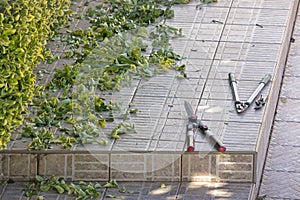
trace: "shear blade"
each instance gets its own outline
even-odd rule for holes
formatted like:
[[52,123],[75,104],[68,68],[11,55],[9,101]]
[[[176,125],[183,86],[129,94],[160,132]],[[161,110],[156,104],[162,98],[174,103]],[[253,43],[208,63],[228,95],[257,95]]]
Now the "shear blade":
[[188,115],[188,117],[190,117],[194,115],[194,112],[190,103],[186,101],[184,101],[184,105],[187,113]]

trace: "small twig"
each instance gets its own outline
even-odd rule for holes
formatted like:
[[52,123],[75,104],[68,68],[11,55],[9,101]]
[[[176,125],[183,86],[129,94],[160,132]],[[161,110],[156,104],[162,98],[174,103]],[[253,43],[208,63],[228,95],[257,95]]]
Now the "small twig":
[[216,20],[213,20],[211,21],[212,23],[223,24],[223,22]]
[[259,24],[257,24],[255,25],[261,28],[263,28],[263,25]]

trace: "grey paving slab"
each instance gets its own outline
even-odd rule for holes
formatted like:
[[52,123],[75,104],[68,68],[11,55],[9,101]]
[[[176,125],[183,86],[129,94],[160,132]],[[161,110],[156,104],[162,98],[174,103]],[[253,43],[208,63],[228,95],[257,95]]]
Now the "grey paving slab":
[[[201,22],[202,23],[213,23],[212,19],[221,22],[225,20],[229,11],[229,7],[231,3],[231,1],[223,1],[224,5],[226,2],[227,6],[220,7],[214,6],[203,6],[202,9],[197,9],[195,6],[199,4],[194,4],[192,3],[185,6],[180,5],[176,5],[173,7],[176,11],[173,19],[168,20],[168,23],[176,22],[193,23],[197,22],[197,23]],[[219,4],[214,4],[217,5]]]
[[[300,192],[299,188],[300,182],[298,178],[300,174],[297,166],[299,166],[298,146],[298,134],[297,132],[299,124],[299,110],[298,112],[299,103],[298,78],[299,73],[297,67],[300,49],[298,47],[299,41],[295,40],[291,44],[282,85],[282,89],[279,98],[276,115],[269,147],[268,154],[265,165],[265,169],[259,194],[261,196],[266,196],[266,199],[300,199]],[[299,30],[299,18],[298,16],[292,38],[298,38]]]
[[190,78],[199,78],[201,79],[207,77],[208,73],[210,69],[209,66],[211,66],[212,62],[212,60],[207,60],[207,59],[202,60],[196,59],[183,59],[180,63],[180,64],[184,64],[186,65],[186,69],[187,77]]
[[300,146],[299,143],[300,136],[298,131],[300,127],[300,123],[294,122],[288,122],[277,120],[276,119],[273,130],[272,138],[271,140],[274,145],[278,145],[287,146],[293,149],[292,147],[296,147]]
[[[168,22],[167,20],[166,24],[172,26],[183,29],[182,30],[182,37],[177,39],[183,43],[187,40],[191,40],[204,41],[218,41],[221,35],[224,25],[222,24],[211,23],[207,24],[199,23],[195,23],[175,22]],[[174,41],[176,40],[171,40]]]
[[299,109],[300,100],[298,99],[288,99],[285,97],[280,97],[280,100],[278,105],[277,114],[276,120],[280,121],[293,122],[300,122],[300,107]]
[[251,191],[251,184],[237,183],[228,184],[226,183],[182,183],[181,187],[180,188],[179,194],[177,199],[195,200],[202,199],[204,200],[215,199],[248,199],[249,196]]
[[225,42],[221,42],[219,47],[215,58],[217,59],[228,60],[249,61],[260,61],[275,62],[278,58],[280,51],[280,44],[273,44],[273,45],[262,43],[247,43]]
[[[211,79],[228,79],[228,72],[229,73],[234,73],[239,87],[245,83],[242,82],[247,81],[255,81],[259,82],[265,74],[273,74],[275,70],[274,67],[276,64],[275,62],[253,61],[245,61],[225,60],[214,60],[210,73],[208,77]],[[223,85],[227,87],[228,85],[228,80],[226,84],[224,81]],[[254,83],[255,86],[258,83]],[[247,91],[245,92],[249,92],[251,91]]]
[[[296,146],[282,145],[277,141],[273,139],[274,142],[269,146],[268,157],[266,161],[266,163],[265,170],[292,173],[300,173],[299,167],[300,163],[300,159],[294,159],[297,158],[299,150],[299,145]],[[296,140],[297,138],[298,137],[293,138]]]
[[[247,199],[251,190],[252,185],[248,183],[190,183],[182,182],[184,183],[172,182],[118,182],[118,188],[111,188],[98,190],[102,193],[100,199],[115,199],[138,200],[151,199],[156,200],[195,199],[219,199],[217,200],[226,199]],[[0,194],[0,199],[5,200],[32,200],[38,198],[35,196],[28,198],[24,196],[24,190],[26,183],[24,183],[17,183],[5,185],[5,193]],[[44,199],[55,200],[75,200],[75,196],[64,194],[60,195],[53,191],[45,192],[39,193],[39,195],[44,197]]]
[[189,4],[194,6],[201,5],[200,9],[201,8],[206,7],[229,7],[231,6],[233,1],[231,0],[226,0],[215,2],[210,3],[212,4],[200,4],[200,2],[196,0],[190,0],[190,3]]
[[266,170],[265,169],[263,182],[260,191],[260,195],[267,195],[267,197],[278,199],[300,199],[299,192],[300,177],[299,173],[295,173],[291,172],[290,173],[270,170]]
[[287,65],[285,73],[286,76],[298,76],[299,78],[300,74],[300,71],[299,67],[300,61],[300,55],[291,55],[290,53],[289,58],[287,64]]
[[252,8],[252,9],[240,7],[235,7],[231,8],[230,13],[228,17],[227,24],[236,24],[254,26],[261,25],[262,27],[269,26],[275,27],[282,26],[286,26],[286,25],[288,21],[288,13],[283,9],[262,9]]
[[110,199],[108,195],[111,194],[115,194],[117,197],[117,199],[140,200],[145,199],[171,200],[175,200],[176,198],[177,192],[181,184],[177,183],[170,183],[168,182],[164,183],[165,187],[161,188],[161,183],[140,183],[142,182],[132,183],[128,182],[126,183],[121,183],[122,187],[124,186],[126,188],[126,192],[125,193],[121,193],[120,194],[119,189],[113,189],[115,188],[109,189],[107,190],[105,199]]
[[293,1],[285,1],[267,0],[255,0],[251,1],[247,0],[236,0],[238,1],[234,1],[232,5],[233,7],[237,7],[254,8],[272,9],[274,9],[278,10],[283,9],[290,9],[292,6]]
[[300,99],[300,88],[299,90],[300,82],[300,77],[285,77],[283,81],[282,91],[281,92],[281,96],[290,99]]
[[[204,120],[214,120],[226,122],[243,122],[260,123],[262,122],[263,112],[264,108],[259,110],[255,110],[253,105],[249,107],[246,111],[238,115],[237,114],[236,112],[232,101],[225,100],[201,99],[200,106],[201,107],[208,107],[212,108],[211,111],[207,112],[204,110],[200,111],[199,116]],[[216,111],[213,110],[215,107]]]
[[233,24],[235,25],[226,25],[222,35],[221,41],[234,42],[242,42],[269,43],[281,44],[283,36],[285,31],[285,27],[283,26],[265,26],[257,24],[258,25],[237,25]]
[[187,41],[185,50],[184,52],[176,50],[178,49],[182,49],[182,41],[181,39],[177,45],[177,42],[174,42],[174,51],[180,54],[184,57],[191,59],[213,59],[218,43],[219,42],[214,41],[210,42],[211,41],[204,41],[200,40],[192,41]]

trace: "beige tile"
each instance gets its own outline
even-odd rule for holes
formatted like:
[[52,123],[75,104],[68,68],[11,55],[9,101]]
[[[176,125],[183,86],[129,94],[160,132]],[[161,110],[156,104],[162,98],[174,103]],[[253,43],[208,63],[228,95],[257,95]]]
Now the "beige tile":
[[67,176],[67,155],[63,154],[45,154],[40,156],[39,169],[40,175],[49,176],[49,175],[53,175],[65,177]]
[[181,177],[181,158],[180,154],[155,154],[150,157],[149,155],[148,157],[148,161],[152,162],[152,166],[150,167],[151,171],[152,172],[148,172],[148,179],[154,181],[180,181]]
[[222,171],[224,172],[219,172],[219,176],[221,181],[225,181],[236,182],[236,181],[243,182],[252,182],[253,180],[252,175],[253,177],[253,173],[249,172],[244,172],[228,171],[226,172]]
[[210,155],[202,156],[201,157],[198,153],[194,153],[192,154],[183,154],[182,163],[182,177],[183,181],[208,181],[212,178],[214,178],[211,173],[212,173],[212,165],[211,167],[212,162],[211,161],[212,159]]
[[74,162],[72,171],[73,175],[73,179],[76,180],[95,181],[107,181],[109,178],[109,154],[79,154],[77,155],[73,155]]
[[218,155],[218,158],[219,162],[235,162],[252,163],[253,161],[253,155],[249,155],[237,154],[221,154],[223,155]]
[[[7,175],[11,178],[15,180],[31,180],[36,176],[37,172],[37,160],[35,155],[31,154],[10,154],[4,157],[8,159],[8,162],[4,160],[4,164],[5,162],[8,164],[7,169]],[[6,165],[3,170],[4,171],[6,171]]]

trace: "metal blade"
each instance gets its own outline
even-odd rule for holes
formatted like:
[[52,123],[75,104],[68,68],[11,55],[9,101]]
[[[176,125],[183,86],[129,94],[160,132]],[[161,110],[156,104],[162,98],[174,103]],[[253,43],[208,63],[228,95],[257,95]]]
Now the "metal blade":
[[194,112],[190,103],[186,101],[184,101],[184,105],[189,118],[191,116],[194,115]]

